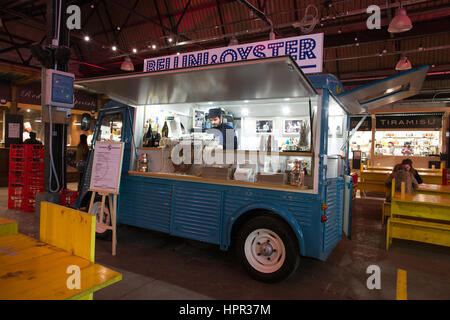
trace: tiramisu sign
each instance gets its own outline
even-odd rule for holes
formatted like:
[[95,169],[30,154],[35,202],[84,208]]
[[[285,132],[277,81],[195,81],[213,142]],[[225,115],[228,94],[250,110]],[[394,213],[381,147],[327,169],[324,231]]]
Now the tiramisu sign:
[[410,115],[380,116],[376,116],[376,129],[440,129],[442,126],[442,115],[430,114],[423,114],[421,115]]

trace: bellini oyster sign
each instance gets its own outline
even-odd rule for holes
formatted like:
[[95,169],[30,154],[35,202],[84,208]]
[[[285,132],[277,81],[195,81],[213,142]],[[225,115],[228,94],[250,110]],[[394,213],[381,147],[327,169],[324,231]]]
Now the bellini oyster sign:
[[289,55],[293,58],[304,73],[318,73],[322,72],[323,58],[323,33],[259,42],[242,44],[219,48],[181,54],[176,54],[169,56],[145,59],[144,64],[144,72],[150,72],[207,65],[237,61],[242,61],[270,57]]

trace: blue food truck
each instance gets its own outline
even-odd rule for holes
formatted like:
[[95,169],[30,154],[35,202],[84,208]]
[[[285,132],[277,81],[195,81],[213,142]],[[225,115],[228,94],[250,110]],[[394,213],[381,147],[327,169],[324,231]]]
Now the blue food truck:
[[[91,147],[95,149],[95,142],[105,140],[121,141],[125,143],[116,223],[164,232],[174,236],[216,244],[223,250],[233,248],[246,271],[254,278],[266,282],[276,282],[291,276],[297,269],[303,256],[325,261],[342,238],[343,233],[350,237],[351,223],[352,180],[349,175],[348,142],[351,135],[349,121],[350,114],[368,115],[370,110],[416,94],[420,89],[429,67],[425,66],[346,92],[337,78],[328,74],[305,75],[290,56],[275,57],[172,70],[145,72],[78,80],[76,84],[90,91],[107,95],[110,99],[99,112]],[[230,118],[238,140],[238,150],[224,150],[204,127],[210,108],[220,108]],[[91,151],[79,195],[74,207],[85,207],[89,200],[89,184],[93,155]],[[158,146],[143,147],[143,137],[149,132],[160,132],[167,126]],[[99,216],[100,205],[95,201],[93,212]],[[110,218],[105,207],[104,222],[108,223]],[[106,234],[108,230],[97,228],[98,235]],[[148,162],[142,167],[141,159]]]

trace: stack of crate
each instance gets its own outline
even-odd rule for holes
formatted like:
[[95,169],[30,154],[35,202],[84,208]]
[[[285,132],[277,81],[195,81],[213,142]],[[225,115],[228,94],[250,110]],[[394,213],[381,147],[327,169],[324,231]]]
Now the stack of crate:
[[18,210],[29,212],[33,212],[35,209],[36,194],[44,191],[44,150],[43,145],[35,144],[16,144],[10,146],[9,178],[8,199],[8,208]]

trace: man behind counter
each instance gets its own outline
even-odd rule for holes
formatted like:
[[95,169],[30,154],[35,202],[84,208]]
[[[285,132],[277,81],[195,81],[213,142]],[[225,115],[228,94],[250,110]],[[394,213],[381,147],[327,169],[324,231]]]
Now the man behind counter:
[[[218,108],[208,110],[208,117],[211,122],[213,129],[210,129],[214,136],[218,137],[221,145],[222,145],[224,150],[228,149],[232,149],[237,150],[237,138],[234,129],[229,125],[223,122],[222,110]],[[229,141],[227,143],[227,138],[234,140],[234,147],[233,142]]]

